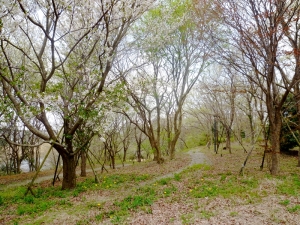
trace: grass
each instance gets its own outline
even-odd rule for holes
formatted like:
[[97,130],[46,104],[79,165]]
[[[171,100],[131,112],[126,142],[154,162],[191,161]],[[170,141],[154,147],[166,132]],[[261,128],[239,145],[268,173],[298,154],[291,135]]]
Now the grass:
[[292,213],[299,212],[300,212],[300,205],[296,205],[292,207],[290,207],[289,206],[288,211]]
[[293,174],[289,176],[285,176],[280,179],[280,180],[284,181],[278,187],[278,193],[281,194],[296,196],[300,196],[300,176],[297,174]]
[[[94,191],[105,190],[112,190],[117,189],[125,183],[136,183],[152,178],[149,174],[134,175],[130,174],[113,174],[108,176],[104,176],[100,184],[96,183],[93,178],[88,178],[81,182],[79,182],[74,190],[63,190],[59,187],[55,187],[49,186],[46,187],[42,186],[38,186],[34,188],[34,196],[29,193],[28,195],[24,195],[27,189],[23,187],[10,188],[0,194],[0,210],[2,215],[4,212],[4,208],[12,205],[15,210],[15,213],[11,213],[13,217],[16,217],[16,221],[20,221],[23,216],[29,216],[36,217],[46,211],[51,210],[54,206],[62,208],[71,208],[73,204],[72,203],[72,198],[80,196],[82,193]],[[139,206],[138,202],[143,200],[138,198],[134,197],[133,207]],[[148,200],[142,201],[145,203],[149,202],[149,198]]]
[[[123,172],[103,174],[100,178],[100,183],[96,183],[93,176],[80,180],[74,190],[61,190],[59,186],[53,187],[46,184],[36,185],[33,190],[35,195],[24,196],[27,187],[20,187],[10,188],[0,193],[0,218],[7,218],[6,224],[50,224],[55,217],[61,223],[65,220],[58,216],[63,212],[72,218],[72,224],[99,224],[103,223],[122,224],[127,223],[128,218],[132,218],[137,212],[147,215],[153,213],[153,206],[162,203],[169,206],[164,210],[176,213],[183,213],[178,217],[170,216],[169,221],[180,219],[182,224],[197,223],[197,220],[206,220],[217,215],[221,210],[207,207],[217,200],[221,202],[216,207],[222,207],[223,201],[231,205],[228,210],[227,215],[234,217],[243,216],[234,205],[262,204],[269,195],[279,195],[285,197],[278,201],[278,205],[285,206],[285,213],[290,213],[297,216],[300,211],[300,205],[292,200],[300,197],[300,179],[298,170],[293,164],[292,158],[282,157],[281,161],[285,170],[278,176],[272,177],[265,171],[259,171],[261,155],[255,152],[246,166],[244,176],[239,176],[238,172],[241,164],[245,157],[242,151],[233,150],[233,155],[223,154],[223,158],[210,152],[206,152],[213,165],[197,164],[189,167],[169,178],[164,178],[151,182],[153,178],[169,171],[169,163],[162,167],[151,163],[135,165]],[[184,213],[168,208],[175,204],[183,207]],[[142,182],[147,182],[142,186],[138,186]],[[178,166],[174,166],[175,172]],[[184,206],[191,205],[191,207]]]

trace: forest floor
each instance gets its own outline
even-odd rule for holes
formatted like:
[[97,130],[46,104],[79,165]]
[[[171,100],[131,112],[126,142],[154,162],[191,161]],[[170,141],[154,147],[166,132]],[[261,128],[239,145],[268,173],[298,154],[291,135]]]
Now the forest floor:
[[[265,162],[265,167],[261,172],[260,168],[263,150],[259,148],[254,149],[244,169],[243,175],[238,174],[247,155],[242,149],[237,144],[230,155],[226,150],[219,154],[215,154],[204,147],[193,148],[186,154],[178,154],[175,160],[166,160],[164,164],[158,165],[154,162],[148,162],[138,163],[99,174],[100,184],[94,183],[93,174],[89,173],[87,178],[78,178],[78,187],[71,191],[60,191],[61,182],[56,182],[55,187],[51,187],[51,179],[34,185],[33,190],[35,197],[28,195],[24,197],[25,186],[5,188],[11,183],[16,183],[13,178],[0,186],[4,191],[0,196],[0,224],[78,224],[151,224],[155,225],[182,224],[260,224],[283,224],[296,225],[300,224],[300,169],[296,167],[298,158],[290,156],[279,155],[281,168],[278,176],[271,176],[268,171],[268,157]],[[22,179],[27,181],[24,175]]]

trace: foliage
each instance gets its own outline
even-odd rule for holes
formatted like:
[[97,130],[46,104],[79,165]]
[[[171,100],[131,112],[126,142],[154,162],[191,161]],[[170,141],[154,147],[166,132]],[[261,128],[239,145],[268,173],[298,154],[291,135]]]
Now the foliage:
[[[150,53],[159,53],[160,50],[163,49],[166,44],[168,44],[174,40],[171,36],[175,37],[177,30],[184,32],[189,28],[196,25],[191,21],[186,20],[187,14],[191,9],[192,4],[191,0],[183,0],[185,1],[177,0],[167,0],[169,1],[164,1],[144,15],[141,21],[137,25],[134,29],[135,34],[143,37],[143,47]],[[151,29],[152,33],[149,33],[149,29]]]
[[198,132],[194,132],[196,133],[191,133],[186,136],[185,138],[185,142],[187,146],[187,148],[191,148],[199,146],[203,146],[206,145],[208,140],[207,139],[207,135],[204,133],[203,132],[199,134]]

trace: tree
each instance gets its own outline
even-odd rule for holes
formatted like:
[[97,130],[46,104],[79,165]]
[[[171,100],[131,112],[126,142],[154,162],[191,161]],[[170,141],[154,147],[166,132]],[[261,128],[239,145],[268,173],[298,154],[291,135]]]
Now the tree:
[[[280,152],[280,132],[282,124],[281,111],[284,103],[290,91],[299,80],[299,75],[295,72],[293,75],[285,73],[285,71],[296,71],[298,65],[294,64],[287,64],[285,58],[286,54],[284,49],[289,47],[284,36],[289,26],[295,26],[294,20],[296,13],[299,9],[299,1],[282,1],[274,0],[270,1],[266,0],[261,1],[251,0],[243,1],[228,0],[224,1],[217,1],[216,9],[224,14],[224,22],[229,28],[229,32],[230,38],[225,41],[232,46],[231,51],[222,51],[222,55],[226,58],[228,64],[247,77],[252,82],[259,86],[263,92],[269,120],[272,149],[272,164],[270,170],[271,174],[277,174],[279,169],[278,153]],[[235,54],[238,50],[239,54]]]
[[[52,145],[62,157],[63,163],[63,178],[62,189],[69,189],[74,188],[76,184],[76,176],[75,172],[76,160],[82,148],[75,148],[73,143],[76,131],[88,121],[92,123],[105,106],[108,92],[106,83],[109,77],[114,58],[117,53],[119,43],[123,39],[132,23],[151,5],[153,1],[138,1],[134,0],[124,1],[111,0],[99,3],[91,0],[83,1],[74,0],[66,2],[57,0],[49,1],[22,1],[18,0],[5,3],[3,7],[7,13],[1,18],[0,60],[0,80],[4,91],[11,106],[28,129],[37,136]],[[31,122],[32,117],[38,119],[43,125],[40,130],[33,126]],[[59,136],[58,131],[62,127],[63,136]]]
[[208,78],[204,80],[199,91],[202,95],[202,106],[205,110],[206,114],[210,115],[210,117],[215,116],[214,120],[218,120],[222,125],[224,129],[226,138],[226,148],[231,154],[231,142],[230,140],[232,135],[233,125],[236,113],[236,103],[235,103],[239,90],[237,79],[234,73],[222,66],[215,65],[211,67],[215,74],[210,74]]
[[[154,152],[154,160],[160,164],[164,161],[162,157],[160,141],[161,135],[161,110],[163,98],[163,94],[159,94],[158,80],[150,77],[146,71],[142,71],[142,73],[138,73],[138,77],[137,77],[131,82],[126,81],[128,97],[127,101],[133,110],[137,113],[138,117],[133,117],[128,113],[124,109],[122,113],[140,130],[148,137],[151,146]],[[154,69],[157,78],[158,71]]]
[[[207,31],[210,27],[208,21],[201,18],[197,21],[201,25],[201,29],[196,25],[195,18],[195,12],[193,9],[192,1],[183,1],[172,0],[162,2],[159,6],[150,11],[141,21],[138,25],[134,35],[140,47],[140,51],[144,53],[140,56],[152,63],[151,76],[153,102],[152,106],[155,106],[156,113],[155,118],[157,125],[156,132],[161,132],[160,127],[164,123],[159,121],[163,114],[166,119],[165,126],[167,134],[168,148],[167,152],[172,160],[175,156],[176,145],[180,136],[181,132],[183,116],[183,107],[188,95],[209,63],[209,55],[212,51],[211,50],[212,43],[207,38]],[[157,145],[159,140],[157,137]]]
[[[113,120],[109,127],[107,127],[105,132],[104,133],[103,138],[105,139],[104,144],[105,149],[106,153],[107,154],[110,161],[111,168],[115,169],[116,167],[115,163],[117,156],[122,161],[123,165],[126,160],[126,157],[130,142],[131,128],[131,124],[127,118],[123,115],[119,113],[114,113],[113,116]],[[121,152],[123,155],[123,157],[121,157]]]

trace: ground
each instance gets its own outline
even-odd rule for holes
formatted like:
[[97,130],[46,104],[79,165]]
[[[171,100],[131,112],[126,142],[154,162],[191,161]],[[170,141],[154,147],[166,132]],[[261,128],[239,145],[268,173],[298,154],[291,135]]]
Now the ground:
[[[296,166],[298,158],[280,155],[281,170],[280,175],[273,177],[268,172],[267,163],[262,171],[260,170],[262,155],[262,150],[258,148],[254,149],[245,167],[243,175],[238,174],[247,155],[237,146],[230,155],[227,151],[217,155],[203,147],[192,149],[186,154],[177,155],[176,159],[171,161],[167,160],[163,165],[157,165],[154,161],[125,167],[99,175],[102,183],[82,183],[71,196],[63,197],[51,196],[51,201],[56,205],[38,213],[26,212],[18,215],[1,212],[1,221],[5,224],[109,224],[196,224],[263,224],[283,224],[296,225],[300,224],[300,183],[299,170]],[[51,181],[44,181],[33,188],[43,187],[47,189]],[[10,211],[17,210],[21,207],[13,204]],[[79,178],[79,184],[84,178]],[[59,181],[56,185],[60,185]]]

